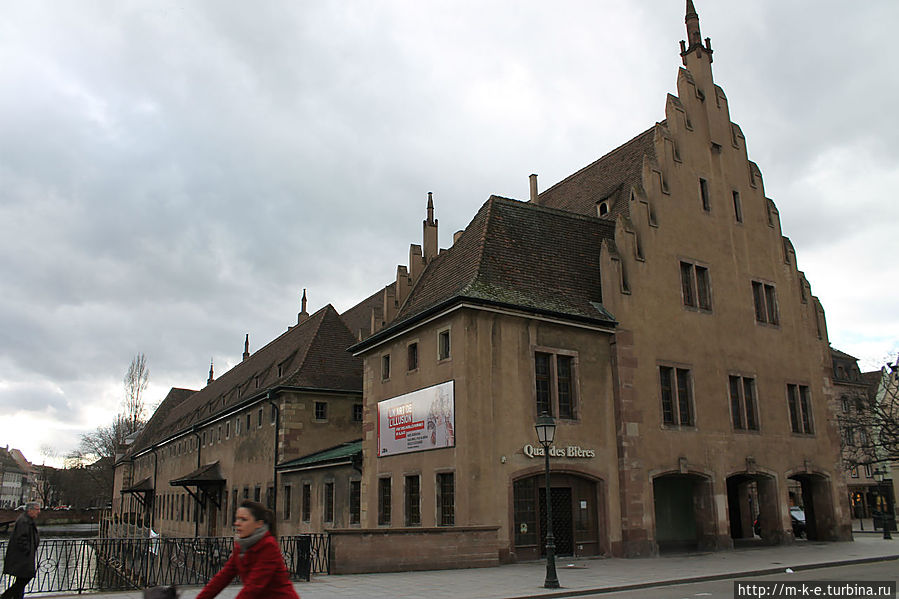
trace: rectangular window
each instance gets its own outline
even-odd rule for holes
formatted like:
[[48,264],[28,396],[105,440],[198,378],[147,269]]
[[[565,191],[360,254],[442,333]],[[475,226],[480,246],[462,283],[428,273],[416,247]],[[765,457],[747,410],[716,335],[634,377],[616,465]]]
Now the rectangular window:
[[680,261],[680,267],[682,286],[683,303],[686,306],[697,308],[702,310],[711,311],[710,286],[710,280],[708,268],[694,264],[695,263]]
[[302,489],[302,520],[305,522],[310,522],[311,516],[311,483],[304,483]]
[[694,426],[692,403],[691,374],[689,369],[659,366],[663,424],[675,426]]
[[709,188],[707,179],[699,178],[700,192],[703,210],[707,212],[711,211]]
[[246,416],[246,430],[248,433],[251,429],[251,414],[248,413]]
[[271,404],[270,419],[270,424],[274,425],[276,423],[277,417],[277,407],[273,404],[272,406]]
[[758,430],[757,404],[754,379],[749,377],[730,376],[729,381],[731,408],[734,430]]
[[352,416],[353,422],[362,422],[363,418],[363,404],[353,404],[353,411]]
[[772,285],[757,281],[752,281],[753,297],[755,308],[756,321],[774,325],[779,325],[779,318],[777,309],[776,294],[776,288]]
[[381,380],[388,380],[390,377],[390,354],[386,354],[382,356],[381,365]]
[[292,487],[289,485],[285,485],[283,489],[283,516],[286,521],[289,521],[291,514]]
[[249,487],[247,486],[246,485],[243,489],[243,498],[245,499],[249,499]]
[[409,475],[405,477],[405,527],[421,526],[420,509],[420,477],[417,475]]
[[327,403],[325,402],[316,401],[314,404],[314,416],[316,420],[327,420]]
[[235,436],[239,436],[241,431],[241,418],[238,416],[235,420]]
[[418,343],[412,343],[407,346],[407,371],[413,371],[418,369]]
[[743,219],[740,195],[737,190],[732,191],[733,202],[735,217],[736,221],[742,223]]
[[225,439],[230,439],[231,425],[231,424],[230,420],[225,423]]
[[265,495],[265,504],[267,508],[273,511],[275,510],[275,489],[273,485],[267,487]]
[[261,498],[261,487],[257,485],[254,489],[254,493],[253,498],[254,496],[254,501],[259,502],[260,502]]
[[872,468],[870,464],[865,464],[864,466],[865,476],[868,478],[872,478],[873,476]]
[[378,479],[378,525],[389,525],[391,518],[391,478],[384,477]]
[[324,522],[334,522],[334,482],[330,481],[324,483],[323,506],[323,514]]
[[263,424],[263,408],[260,407],[258,410],[257,417],[257,428],[261,428]]
[[574,356],[566,354],[558,354],[543,352],[535,352],[535,379],[536,407],[538,415],[545,413],[551,416],[567,419],[575,419],[577,410],[576,395],[576,365]]
[[361,519],[361,482],[358,480],[350,481],[349,498],[349,524],[359,524]]
[[451,354],[450,339],[450,330],[443,330],[438,333],[438,359],[441,360],[449,359]]
[[854,478],[859,478],[859,475],[858,466],[852,466],[851,469],[851,477]]
[[813,434],[810,410],[809,388],[804,385],[787,384],[788,405],[790,414],[791,431],[795,433],[808,434]]
[[437,473],[437,522],[438,526],[454,526],[454,473]]

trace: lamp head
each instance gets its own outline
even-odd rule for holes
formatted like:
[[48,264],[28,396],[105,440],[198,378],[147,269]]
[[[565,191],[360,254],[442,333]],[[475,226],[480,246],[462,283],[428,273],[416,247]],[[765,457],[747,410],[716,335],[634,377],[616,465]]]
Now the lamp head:
[[545,412],[539,416],[535,425],[535,429],[537,434],[538,440],[543,447],[547,448],[553,444],[556,425],[553,418]]

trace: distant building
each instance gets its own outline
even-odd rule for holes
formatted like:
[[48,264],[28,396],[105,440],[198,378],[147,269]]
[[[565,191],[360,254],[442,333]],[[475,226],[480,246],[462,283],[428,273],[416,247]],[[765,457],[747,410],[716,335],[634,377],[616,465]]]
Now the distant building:
[[8,447],[0,448],[0,507],[9,508],[14,508],[22,504],[23,498],[23,481],[27,480],[27,474],[18,464],[11,454]]

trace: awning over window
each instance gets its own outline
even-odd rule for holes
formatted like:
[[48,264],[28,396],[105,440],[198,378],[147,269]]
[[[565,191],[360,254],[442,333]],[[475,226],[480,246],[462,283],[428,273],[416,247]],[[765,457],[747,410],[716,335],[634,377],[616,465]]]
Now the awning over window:
[[203,466],[182,477],[170,481],[171,486],[217,486],[225,484],[225,480],[222,475],[220,465],[218,461]]
[[148,477],[143,479],[137,483],[128,488],[122,489],[121,493],[127,493],[142,494],[153,493],[154,489],[150,478]]

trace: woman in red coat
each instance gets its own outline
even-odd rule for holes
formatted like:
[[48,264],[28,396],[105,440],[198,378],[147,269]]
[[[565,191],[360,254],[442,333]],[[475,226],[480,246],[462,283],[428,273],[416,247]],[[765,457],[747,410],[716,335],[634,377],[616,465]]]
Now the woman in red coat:
[[225,565],[201,591],[195,599],[212,599],[236,577],[240,576],[243,586],[235,599],[299,599],[289,578],[279,545],[274,535],[274,518],[272,512],[260,503],[244,500],[236,512],[234,525],[236,531],[235,544],[231,556]]

